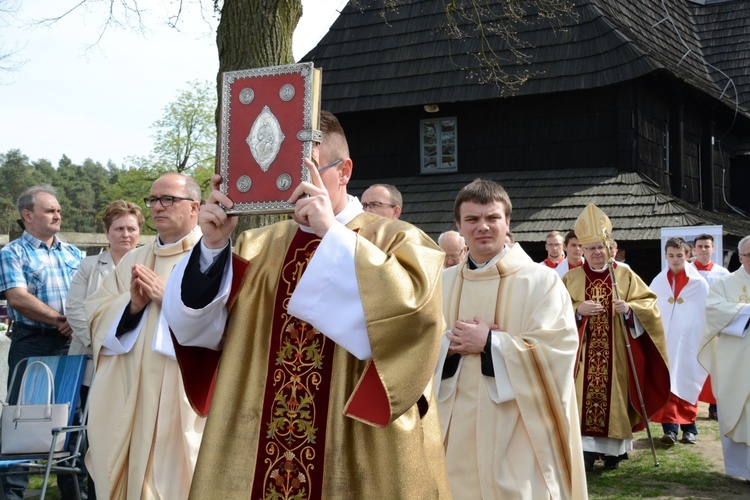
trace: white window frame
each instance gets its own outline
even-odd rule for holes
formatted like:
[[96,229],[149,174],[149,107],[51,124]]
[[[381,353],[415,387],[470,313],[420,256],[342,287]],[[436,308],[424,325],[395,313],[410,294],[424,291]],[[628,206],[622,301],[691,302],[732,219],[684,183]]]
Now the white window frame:
[[[421,173],[426,174],[454,172],[458,172],[457,153],[457,118],[454,116],[420,120],[420,151]],[[434,141],[427,137],[425,133],[425,127],[432,125],[436,131]],[[446,154],[445,148],[450,146],[451,141],[453,154]],[[442,129],[447,125],[452,125],[453,131]],[[431,154],[427,149],[435,151]]]

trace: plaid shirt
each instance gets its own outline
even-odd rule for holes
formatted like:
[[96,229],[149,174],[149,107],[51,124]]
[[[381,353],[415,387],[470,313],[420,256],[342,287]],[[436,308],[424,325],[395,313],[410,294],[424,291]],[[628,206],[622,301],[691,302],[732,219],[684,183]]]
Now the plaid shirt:
[[[22,236],[6,245],[0,252],[0,299],[6,299],[5,291],[12,288],[23,288],[53,309],[64,315],[64,306],[73,276],[79,268],[82,257],[81,251],[77,247],[61,242],[56,236],[51,248],[25,231]],[[48,328],[52,325],[29,320],[8,305],[8,314],[13,321],[34,327]]]

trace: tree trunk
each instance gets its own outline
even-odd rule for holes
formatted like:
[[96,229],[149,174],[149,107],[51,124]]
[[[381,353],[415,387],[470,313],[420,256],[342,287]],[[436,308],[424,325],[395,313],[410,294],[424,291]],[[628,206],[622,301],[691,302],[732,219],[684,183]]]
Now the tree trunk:
[[[292,48],[293,33],[302,15],[302,0],[225,0],[221,12],[221,18],[217,30],[217,44],[219,59],[219,71],[217,78],[218,107],[216,113],[217,131],[219,126],[223,72],[294,63]],[[287,218],[286,216],[249,217],[245,216],[240,218],[235,236],[244,229],[263,225]]]
[[222,72],[294,63],[292,48],[292,35],[302,15],[302,0],[225,0],[221,12],[221,19],[217,29],[217,44],[219,59],[219,72],[217,79],[220,100]]

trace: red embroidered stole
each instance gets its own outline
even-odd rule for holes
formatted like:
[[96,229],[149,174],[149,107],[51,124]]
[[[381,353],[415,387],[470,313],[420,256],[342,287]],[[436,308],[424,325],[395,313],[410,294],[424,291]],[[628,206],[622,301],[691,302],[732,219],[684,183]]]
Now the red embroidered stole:
[[286,308],[292,294],[309,261],[320,242],[318,236],[298,230],[287,252],[277,291],[261,424],[263,428],[260,435],[251,498],[321,498],[327,414],[334,343],[308,324],[288,314]]
[[613,293],[610,272],[597,273],[584,266],[586,277],[585,300],[593,300],[605,306],[605,313],[588,317],[583,334],[586,340],[584,353],[584,371],[583,375],[581,433],[586,436],[607,437],[608,433],[611,404],[611,394],[614,364],[613,353],[614,332],[612,327],[613,319]]

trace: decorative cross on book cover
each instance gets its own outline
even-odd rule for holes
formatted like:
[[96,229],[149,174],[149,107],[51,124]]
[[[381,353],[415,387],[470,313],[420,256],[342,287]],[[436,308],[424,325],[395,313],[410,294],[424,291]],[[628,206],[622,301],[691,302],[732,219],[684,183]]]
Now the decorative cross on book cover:
[[311,158],[313,141],[320,142],[322,138],[319,128],[321,82],[321,71],[310,62],[290,65],[227,72],[223,74],[218,166],[222,178],[221,189],[234,203],[234,207],[226,213],[248,214],[289,213],[295,206],[286,202],[294,189],[300,182],[309,180],[309,173],[304,163],[305,158]]

